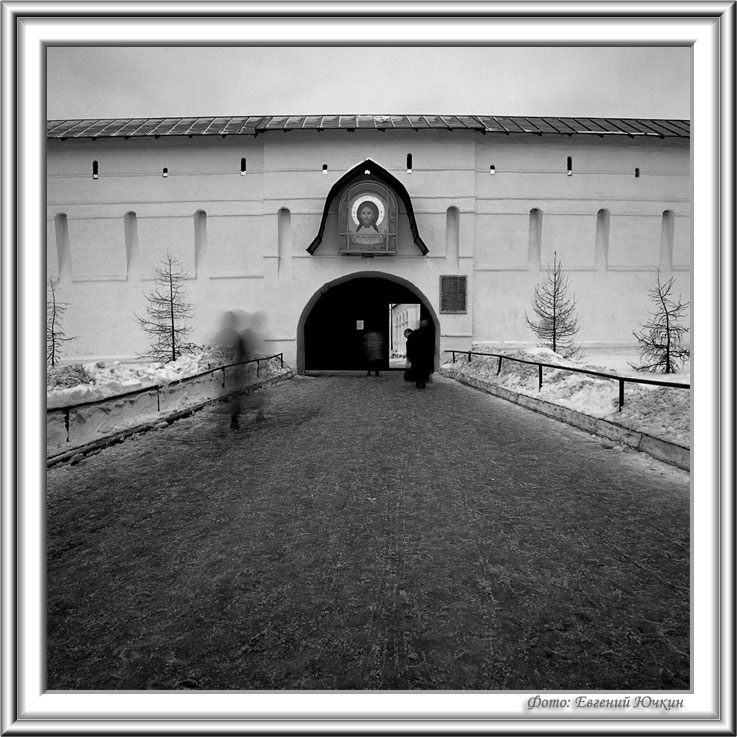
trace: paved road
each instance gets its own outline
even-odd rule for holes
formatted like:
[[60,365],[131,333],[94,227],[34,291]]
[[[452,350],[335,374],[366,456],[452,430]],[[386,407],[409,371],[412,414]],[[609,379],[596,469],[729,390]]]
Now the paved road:
[[227,415],[212,408],[158,431],[137,436],[75,464],[49,470],[49,688],[366,689],[675,689],[689,686],[689,474],[438,376],[423,393],[394,373],[370,378],[360,375],[301,377],[264,391],[268,420],[259,422],[248,412],[239,432],[229,432]]

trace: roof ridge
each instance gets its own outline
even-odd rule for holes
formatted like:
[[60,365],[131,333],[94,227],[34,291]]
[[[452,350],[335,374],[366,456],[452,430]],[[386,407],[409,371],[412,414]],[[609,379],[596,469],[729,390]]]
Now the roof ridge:
[[460,114],[334,113],[336,114],[220,116],[121,117],[70,119],[47,119],[47,138],[63,139],[70,138],[158,137],[162,136],[259,135],[268,131],[319,130],[343,129],[348,131],[373,129],[381,131],[389,129],[419,129],[473,130],[484,134],[489,133],[541,135],[625,135],[629,137],[647,136],[685,138],[690,137],[690,120],[675,118],[625,118],[621,117],[492,115]]

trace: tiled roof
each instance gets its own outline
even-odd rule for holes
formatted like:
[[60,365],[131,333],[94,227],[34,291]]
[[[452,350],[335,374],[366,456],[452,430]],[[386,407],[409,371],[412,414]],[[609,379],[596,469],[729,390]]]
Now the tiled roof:
[[551,134],[607,136],[614,135],[634,137],[690,138],[690,120],[602,118],[537,117],[406,115],[301,115],[295,116],[191,117],[185,118],[132,118],[68,120],[47,120],[47,139],[180,136],[257,135],[268,131],[317,130],[342,129],[348,131],[371,129],[382,131],[394,129],[416,129],[470,130],[483,133],[507,135],[524,133],[543,136]]

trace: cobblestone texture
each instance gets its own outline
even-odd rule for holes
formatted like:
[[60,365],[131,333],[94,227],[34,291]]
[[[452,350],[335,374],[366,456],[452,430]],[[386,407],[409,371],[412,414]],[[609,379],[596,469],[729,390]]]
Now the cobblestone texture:
[[375,377],[347,375],[295,379],[262,392],[268,420],[256,423],[253,408],[244,415],[240,432],[229,432],[227,414],[215,407],[48,472],[49,688],[362,689],[667,689],[689,688],[689,474],[439,376],[422,392],[394,373]]

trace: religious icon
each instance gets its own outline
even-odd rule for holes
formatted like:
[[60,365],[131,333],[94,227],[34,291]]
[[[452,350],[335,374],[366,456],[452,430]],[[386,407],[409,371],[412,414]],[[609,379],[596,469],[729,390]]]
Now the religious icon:
[[350,241],[353,245],[364,246],[378,246],[385,242],[386,227],[384,222],[385,208],[383,202],[375,195],[361,194],[355,198],[351,207],[351,217],[356,234],[351,236]]
[[352,209],[353,220],[356,225],[356,232],[367,231],[374,231],[379,234],[378,226],[383,220],[384,208],[380,200],[373,196],[369,196],[361,202],[356,200]]
[[391,252],[395,251],[396,202],[393,196],[381,185],[373,183],[365,186],[355,186],[342,197],[342,230],[346,244],[340,249],[349,252]]

